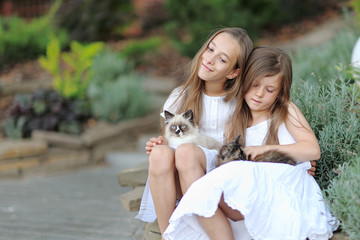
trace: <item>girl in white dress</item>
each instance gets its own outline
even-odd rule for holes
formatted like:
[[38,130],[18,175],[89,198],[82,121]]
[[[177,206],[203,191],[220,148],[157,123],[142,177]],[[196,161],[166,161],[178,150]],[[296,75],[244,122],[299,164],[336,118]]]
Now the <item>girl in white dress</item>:
[[266,151],[275,149],[284,152],[299,163],[295,166],[278,163],[263,163],[247,161],[236,161],[225,164],[209,173],[191,185],[175,210],[164,235],[165,239],[185,240],[215,240],[250,239],[283,240],[330,239],[333,231],[338,227],[338,221],[332,217],[325,203],[320,189],[314,178],[306,172],[310,167],[309,160],[316,160],[320,158],[320,149],[316,138],[308,123],[296,105],[289,100],[292,80],[292,72],[291,61],[288,55],[276,48],[259,47],[254,49],[249,58],[246,66],[236,109],[227,129],[227,139],[234,139],[239,133],[244,137],[245,147],[244,151],[248,159],[252,159]]
[[[239,90],[242,73],[247,59],[253,48],[253,43],[245,31],[240,28],[225,28],[214,33],[200,49],[191,63],[189,77],[186,83],[173,91],[164,106],[164,110],[180,113],[190,109],[194,112],[194,121],[199,125],[201,133],[213,137],[223,143],[226,122],[233,113],[236,103],[235,97]],[[156,138],[151,138],[146,144],[145,148],[149,157],[149,176],[137,218],[151,223],[157,218],[161,233],[163,233],[168,225],[169,219],[176,206],[177,201],[191,184],[205,174],[215,168],[215,157],[217,151],[208,149],[192,144],[183,144],[175,150],[167,145],[167,140],[161,136]]]

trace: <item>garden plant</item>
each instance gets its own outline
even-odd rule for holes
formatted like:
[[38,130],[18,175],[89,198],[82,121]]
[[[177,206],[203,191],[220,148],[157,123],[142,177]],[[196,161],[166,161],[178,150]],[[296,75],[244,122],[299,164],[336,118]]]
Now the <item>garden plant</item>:
[[346,28],[336,38],[320,47],[312,47],[298,50],[292,55],[294,70],[294,86],[292,90],[293,101],[297,104],[304,114],[315,133],[319,142],[321,150],[321,157],[317,164],[317,168],[315,178],[324,192],[332,212],[341,222],[340,229],[352,239],[357,239],[360,234],[359,222],[360,198],[358,180],[360,176],[359,165],[360,133],[360,88],[355,82],[357,76],[350,62],[351,58],[351,52],[359,32],[357,28],[351,24]]
[[68,36],[66,30],[55,27],[55,14],[60,5],[61,1],[57,0],[47,14],[41,17],[35,18],[28,22],[26,20],[16,16],[8,17],[4,17],[0,16],[0,70],[5,67],[9,67],[18,62],[28,60],[36,59],[40,54],[44,54],[51,35],[56,35],[58,39],[61,48],[66,47],[68,40]]

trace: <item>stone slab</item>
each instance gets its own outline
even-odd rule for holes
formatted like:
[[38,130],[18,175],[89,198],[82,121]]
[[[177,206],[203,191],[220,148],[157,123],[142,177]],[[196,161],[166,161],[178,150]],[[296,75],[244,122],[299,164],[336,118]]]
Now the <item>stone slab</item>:
[[133,211],[138,211],[140,207],[141,200],[144,190],[145,187],[141,186],[139,186],[128,192],[121,195],[120,198],[121,205],[128,211],[132,212]]
[[0,175],[3,177],[7,176],[20,177],[22,176],[24,171],[27,169],[39,166],[42,159],[41,157],[26,157],[28,158],[15,159],[3,161],[0,162]]
[[152,223],[146,223],[144,229],[144,236],[145,240],[161,240],[161,236],[159,227],[157,221],[156,221]]
[[45,153],[47,151],[48,147],[46,142],[38,140],[3,140],[1,141],[0,142],[0,161],[2,160],[20,158],[40,155]]
[[126,169],[122,171],[120,171],[118,175],[118,179],[120,186],[133,186],[131,187],[140,186],[144,186],[148,177],[148,161],[146,161],[132,168]]
[[32,139],[38,140],[45,141],[51,146],[63,147],[73,149],[79,149],[83,148],[83,143],[79,137],[68,134],[51,131],[38,130],[34,130],[32,133]]
[[29,168],[23,169],[22,173],[24,176],[36,174],[40,173],[44,174],[45,173],[49,173],[60,172],[66,170],[73,170],[78,168],[90,165],[90,158],[91,152],[88,150],[73,150],[57,148],[51,148],[46,155],[44,161],[40,164]]

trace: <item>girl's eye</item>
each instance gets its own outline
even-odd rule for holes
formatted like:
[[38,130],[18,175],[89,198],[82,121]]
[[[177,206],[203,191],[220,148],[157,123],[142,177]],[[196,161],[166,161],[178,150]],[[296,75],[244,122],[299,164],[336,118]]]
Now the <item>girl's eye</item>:
[[272,89],[267,89],[268,92],[271,93],[275,90]]
[[224,63],[226,63],[226,60],[222,58],[220,58],[220,61]]
[[213,49],[210,47],[208,47],[208,51],[211,52],[213,52]]

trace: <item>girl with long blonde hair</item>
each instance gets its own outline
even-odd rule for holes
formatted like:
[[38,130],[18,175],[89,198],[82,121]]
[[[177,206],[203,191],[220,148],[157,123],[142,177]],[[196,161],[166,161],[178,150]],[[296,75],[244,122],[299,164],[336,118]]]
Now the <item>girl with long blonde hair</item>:
[[[223,28],[214,33],[202,46],[190,64],[188,80],[184,84],[173,91],[165,103],[163,109],[175,113],[181,113],[191,109],[194,114],[194,122],[199,125],[200,133],[213,137],[220,142],[224,142],[224,133],[226,124],[229,118],[233,113],[236,102],[236,96],[240,88],[242,74],[248,57],[253,48],[253,44],[246,31],[240,28]],[[215,157],[218,151],[209,149],[193,144],[183,144],[175,149],[167,145],[167,141],[163,136],[148,140],[145,148],[149,157],[149,175],[143,196],[138,218],[144,221],[151,222],[157,219],[162,234],[168,225],[169,219],[176,206],[177,201],[181,198],[191,184],[205,174],[215,168]]]

